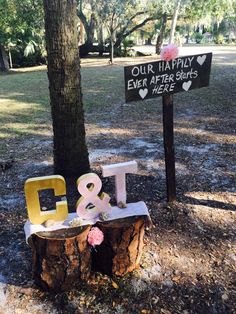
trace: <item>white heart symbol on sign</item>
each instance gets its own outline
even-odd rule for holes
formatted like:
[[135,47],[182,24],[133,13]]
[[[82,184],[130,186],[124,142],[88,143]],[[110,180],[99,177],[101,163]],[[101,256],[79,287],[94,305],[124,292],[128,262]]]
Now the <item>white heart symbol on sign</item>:
[[182,88],[186,91],[188,91],[192,83],[192,81],[187,81],[189,82],[185,82],[182,84]]
[[197,58],[197,62],[201,65],[205,62],[206,58],[206,55],[202,55],[204,56],[198,56]]
[[148,92],[148,90],[146,87],[145,89],[141,89],[139,90],[139,94],[142,99],[144,99]]

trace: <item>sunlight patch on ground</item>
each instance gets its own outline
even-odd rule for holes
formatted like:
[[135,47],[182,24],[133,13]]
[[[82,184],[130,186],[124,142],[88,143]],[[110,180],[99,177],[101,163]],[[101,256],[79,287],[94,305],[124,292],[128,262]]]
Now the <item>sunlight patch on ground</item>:
[[115,156],[113,155],[118,155],[124,152],[124,149],[94,149],[90,151],[89,152],[89,158],[90,162],[94,162],[101,161],[110,157]]
[[[158,144],[149,142],[148,143],[147,139],[140,137],[134,137],[128,140],[127,140],[126,144],[116,148],[111,148],[101,149],[103,148],[95,149],[91,150],[89,154],[91,162],[100,161],[107,158],[116,156],[125,155],[121,157],[125,157],[128,154],[134,154],[137,150],[142,156],[142,161],[146,159],[149,164],[149,162],[153,163],[153,159],[148,159],[150,158],[150,154],[152,155],[156,153],[158,149]],[[133,135],[133,131],[127,130],[117,129],[118,133],[120,131],[122,132],[117,134],[115,133],[111,135],[122,135],[122,137],[127,136]],[[107,133],[108,134],[109,134],[111,130],[109,129]],[[103,128],[101,134],[103,134],[104,129]],[[96,131],[95,135],[99,134]]]
[[93,136],[96,135],[97,137],[99,133],[99,136],[103,134],[124,136],[132,136],[135,134],[134,130],[125,129],[117,128],[104,128],[96,127],[96,125],[87,125],[87,135],[89,136]]
[[199,191],[201,192],[189,192],[185,193],[186,196],[194,198],[198,200],[207,200],[221,202],[225,202],[226,199],[227,201],[227,202],[231,204],[236,205],[236,193],[222,192],[214,192],[214,193]]
[[33,105],[38,106],[38,104],[34,103],[30,103],[20,102],[14,99],[4,98],[0,98],[0,106],[1,104],[0,111],[4,112],[7,111],[8,111],[12,113],[12,111],[17,110],[17,111],[22,109],[26,110],[32,108]]
[[[168,267],[176,270],[180,273],[186,277],[194,278],[198,274],[207,274],[211,270],[208,263],[205,262],[207,258],[207,252],[202,251],[202,248],[198,246],[189,245],[188,249],[183,246],[177,244],[183,244],[177,240],[172,246],[164,246],[161,250],[159,255],[161,260],[161,264],[165,264],[168,260]],[[178,237],[178,235],[175,236]],[[162,260],[163,257],[163,262]]]
[[[201,205],[191,205],[191,212],[192,210],[191,216],[193,220],[193,222],[199,230],[206,231],[209,227],[211,231],[213,229],[218,230],[222,230],[222,231],[230,229],[236,231],[235,221],[236,217],[236,212],[228,210],[225,210],[221,208],[220,204],[219,203],[219,208]],[[229,232],[222,234],[226,237],[229,236]]]
[[200,132],[199,133],[199,129],[193,128],[185,128],[177,127],[174,131],[182,134],[193,135],[193,136],[195,135],[199,136],[204,137],[208,140],[216,143],[223,144],[225,143],[230,144],[236,144],[236,136],[234,135],[223,134],[215,133],[209,131],[203,130]]
[[47,66],[45,65],[40,66],[28,67],[23,68],[19,68],[10,70],[11,73],[21,73],[30,72],[45,71],[47,70]]
[[[26,93],[14,92],[7,92],[9,93],[5,93],[4,96],[7,96],[7,98],[20,96],[24,96],[25,94]],[[3,99],[0,95],[0,101],[3,100],[3,101],[8,100],[4,98]]]
[[[160,176],[164,178],[166,177],[165,170],[165,161],[162,159],[158,159],[152,160],[154,159],[148,159],[146,163],[146,167],[148,171],[153,171],[157,172]],[[183,164],[179,162],[175,162],[175,167],[177,175],[187,175],[189,174],[189,170],[186,165]]]
[[221,62],[219,61],[215,61],[215,65],[216,64],[227,66],[235,66],[235,63],[229,62],[225,62],[224,58]]
[[51,137],[51,132],[48,125],[41,125],[38,127],[37,128],[34,124],[24,123],[6,123],[0,130],[0,138],[6,138],[4,139],[11,138],[15,138],[16,136],[27,135],[33,135],[46,136]]
[[180,149],[188,152],[192,154],[196,154],[194,153],[200,154],[204,154],[210,152],[208,151],[212,151],[216,150],[218,146],[215,144],[204,144],[206,145],[202,145],[190,146],[192,145],[186,146],[182,146],[178,147],[178,151]]

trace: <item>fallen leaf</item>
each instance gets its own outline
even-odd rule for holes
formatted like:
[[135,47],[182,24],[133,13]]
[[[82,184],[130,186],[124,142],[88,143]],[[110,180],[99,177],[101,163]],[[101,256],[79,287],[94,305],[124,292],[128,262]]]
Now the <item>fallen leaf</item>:
[[172,282],[173,281],[178,283],[179,282],[181,277],[179,276],[175,276],[172,278]]
[[113,288],[118,289],[119,287],[116,282],[112,281],[112,284]]

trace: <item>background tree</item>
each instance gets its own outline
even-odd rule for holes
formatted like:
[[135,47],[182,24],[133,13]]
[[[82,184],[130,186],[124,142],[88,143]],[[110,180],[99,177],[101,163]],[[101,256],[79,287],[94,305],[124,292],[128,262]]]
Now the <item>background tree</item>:
[[85,30],[86,36],[86,40],[84,44],[80,46],[80,54],[82,55],[86,55],[91,51],[93,50],[94,37],[95,33],[95,29],[97,24],[96,13],[96,1],[94,0],[87,0],[85,1],[81,0],[77,0],[77,14],[82,23]]
[[140,29],[148,23],[152,21],[156,21],[160,19],[162,17],[162,13],[161,10],[156,11],[156,7],[152,2],[146,1],[148,2],[138,2],[140,6],[135,5],[131,0],[130,5],[130,10],[125,10],[125,14],[118,22],[117,27],[116,40],[114,45],[115,49],[119,49],[122,43],[125,39],[136,31]]
[[[216,41],[218,35],[223,31],[224,35],[228,35],[231,30],[235,31],[236,27],[236,0],[210,0],[206,1],[202,0],[197,1],[187,2],[183,16],[184,18],[185,27],[187,28],[187,42],[188,40],[190,31],[194,28],[195,30],[195,38],[199,33],[199,35],[204,34],[207,30],[214,35]],[[223,29],[220,27],[224,25]]]
[[[1,51],[7,51],[11,60],[11,55],[12,53],[13,64],[21,65],[25,66],[43,62],[44,44],[43,10],[42,0],[23,0],[19,1],[9,0],[0,0],[0,41]],[[1,57],[0,59],[0,66],[1,64]],[[30,55],[31,53],[31,57],[27,57]]]
[[[109,50],[114,43],[114,50],[116,54],[124,54],[127,43],[131,43],[130,39],[139,30],[143,30],[144,36],[157,37],[156,48],[158,53],[163,43],[163,39],[170,33],[171,25],[169,21],[172,17],[179,0],[172,1],[164,0],[148,0],[144,1],[138,0],[119,0],[115,1],[99,0],[77,0],[77,12],[83,27],[80,27],[80,35],[84,30],[86,41],[80,48],[81,55],[85,55],[90,52],[97,52],[101,55]],[[36,65],[46,62],[43,15],[43,0],[23,0],[19,1],[11,0],[0,0],[0,70],[7,70],[9,67],[9,61],[15,67]],[[235,40],[236,27],[236,0],[181,0],[179,10],[177,27],[178,33],[185,37],[187,43],[191,36],[199,41],[205,37],[201,35],[207,32],[213,34],[216,43],[222,43],[228,40],[232,41]],[[98,40],[98,45],[94,44]],[[115,34],[112,38],[111,33]]]
[[[92,33],[89,22],[93,16],[94,22],[93,24],[96,29],[98,34],[98,40],[100,37],[104,43],[104,34],[101,37],[101,30],[107,29],[108,35],[107,39],[110,43],[110,47],[114,44],[114,51],[119,52],[121,48],[122,42],[134,32],[141,28],[149,22],[161,18],[161,14],[156,9],[154,5],[155,2],[150,1],[132,0],[113,0],[109,1],[103,0],[83,0],[78,0],[78,15],[84,26],[88,38],[89,37],[94,39],[94,32]],[[94,47],[91,46],[92,40],[86,40],[85,45],[80,46],[82,56],[90,51],[94,51]],[[103,44],[103,43],[99,43],[100,48]]]
[[182,0],[177,0],[175,3],[174,11],[172,20],[170,34],[169,43],[173,43],[174,41],[174,35],[177,22],[179,12],[181,1]]
[[165,12],[162,16],[161,22],[160,24],[159,31],[156,42],[156,46],[155,48],[156,54],[160,54],[161,53],[161,49],[163,42],[166,28],[167,24],[167,15]]
[[76,0],[44,0],[45,20],[46,41],[48,57],[48,70],[49,86],[51,105],[53,123],[54,141],[54,169],[55,173],[67,176],[78,176],[89,171],[89,166],[88,153],[85,138],[84,116],[81,89],[80,65],[79,58],[78,41],[76,4]]

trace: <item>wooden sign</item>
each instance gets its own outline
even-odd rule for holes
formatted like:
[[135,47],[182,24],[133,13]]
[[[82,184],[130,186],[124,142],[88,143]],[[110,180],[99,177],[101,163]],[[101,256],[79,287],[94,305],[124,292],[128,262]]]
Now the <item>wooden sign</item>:
[[212,53],[207,53],[203,54],[181,57],[168,61],[160,61],[130,66],[126,66],[124,69],[125,81],[125,94],[126,102],[142,100],[162,96],[163,100],[163,132],[165,156],[166,179],[167,193],[167,202],[174,202],[176,199],[175,164],[174,141],[173,116],[173,98],[172,94],[189,90],[208,86],[209,82],[212,58]]
[[131,101],[135,101],[163,96],[198,88],[204,87],[209,85],[209,81],[212,58],[212,53],[205,53],[205,54],[180,57],[170,61],[159,61],[131,66],[127,66],[124,68],[125,82],[125,97],[127,102]]

